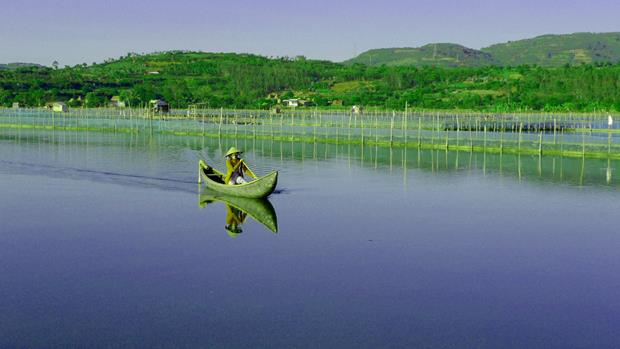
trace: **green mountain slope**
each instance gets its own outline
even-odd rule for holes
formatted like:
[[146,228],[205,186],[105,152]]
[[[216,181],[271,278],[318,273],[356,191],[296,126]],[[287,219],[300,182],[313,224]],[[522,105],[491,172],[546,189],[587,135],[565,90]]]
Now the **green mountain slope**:
[[493,45],[481,50],[493,56],[504,65],[509,65],[513,66],[527,64],[534,64],[542,66],[560,66],[566,64],[573,64],[606,62],[615,63],[620,61],[620,33],[579,33],[564,35],[545,35],[534,38]]
[[361,63],[369,65],[380,65],[397,66],[401,65],[420,66],[427,65],[431,66],[452,67],[473,67],[493,65],[497,64],[490,54],[462,46],[457,44],[443,43],[437,43],[435,44],[430,44],[417,48],[394,48],[378,49],[367,51],[354,58],[343,63],[348,64]]
[[495,65],[501,66],[536,65],[550,67],[567,64],[596,63],[615,63],[620,61],[620,33],[580,33],[561,35],[545,35],[529,39],[497,44],[478,50],[472,49],[456,44],[431,44],[416,48],[386,48],[367,51],[354,58],[343,62],[347,64],[361,63],[372,66],[386,65],[391,66],[421,66],[428,65],[444,67],[475,67]]
[[175,51],[142,55],[131,54],[99,64],[84,64],[57,69],[46,67],[32,67],[0,71],[0,106],[10,107],[16,102],[25,107],[38,107],[52,101],[66,101],[70,108],[107,106],[114,95],[134,107],[145,105],[150,100],[163,97],[175,108],[185,108],[193,104],[215,108],[269,108],[288,98],[298,98],[310,101],[317,107],[344,107],[358,105],[398,109],[408,108],[447,109],[455,108],[498,111],[525,110],[567,111],[620,110],[620,63],[612,65],[577,65],[564,68],[523,66],[515,67],[502,67],[491,65],[483,67],[391,66],[368,66],[361,64],[350,65],[299,58],[270,58],[247,54],[213,53]]

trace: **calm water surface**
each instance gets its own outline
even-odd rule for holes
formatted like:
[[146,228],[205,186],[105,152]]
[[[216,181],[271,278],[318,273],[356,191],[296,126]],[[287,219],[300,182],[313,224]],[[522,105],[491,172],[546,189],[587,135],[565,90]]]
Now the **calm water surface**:
[[269,198],[277,216],[277,234],[248,215],[236,235],[226,230],[228,209],[224,201],[203,204],[196,181],[196,166],[199,156],[223,169],[222,151],[234,144],[227,140],[104,134],[0,131],[0,347],[192,347],[237,348],[353,347],[357,348],[450,347],[551,347],[612,348],[620,346],[620,164],[603,160],[562,159],[406,150],[305,144],[240,142],[249,163],[261,175],[272,169],[280,170],[279,191]]

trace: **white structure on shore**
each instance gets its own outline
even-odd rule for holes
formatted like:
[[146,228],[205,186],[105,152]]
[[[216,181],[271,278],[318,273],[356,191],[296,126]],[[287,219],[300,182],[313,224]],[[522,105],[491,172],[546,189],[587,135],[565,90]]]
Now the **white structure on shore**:
[[66,103],[62,102],[54,102],[52,105],[52,110],[55,112],[66,112],[68,111],[68,107]]

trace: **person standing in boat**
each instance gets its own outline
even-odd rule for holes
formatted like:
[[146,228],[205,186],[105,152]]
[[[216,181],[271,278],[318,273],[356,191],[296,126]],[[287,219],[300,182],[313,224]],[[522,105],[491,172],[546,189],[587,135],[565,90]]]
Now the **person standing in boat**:
[[249,168],[241,157],[242,152],[235,147],[231,147],[225,155],[226,161],[227,173],[225,179],[225,183],[232,185],[247,183],[244,177],[245,172],[249,176],[255,179],[257,178],[256,176]]

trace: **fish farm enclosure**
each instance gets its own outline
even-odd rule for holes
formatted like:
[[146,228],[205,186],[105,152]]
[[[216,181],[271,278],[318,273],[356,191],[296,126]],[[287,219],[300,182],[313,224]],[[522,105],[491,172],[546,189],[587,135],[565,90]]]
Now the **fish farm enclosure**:
[[168,113],[156,113],[141,109],[73,109],[67,112],[56,112],[46,109],[0,109],[0,128],[11,129],[35,129],[132,133],[156,133],[183,136],[197,136],[242,139],[250,139],[371,146],[397,148],[443,149],[493,153],[540,154],[573,157],[620,158],[620,129],[617,122],[618,116],[605,113],[583,114],[558,114],[536,113],[503,114],[487,113],[420,111],[372,111],[360,113],[314,110],[289,110],[277,113],[260,110],[193,109],[181,110],[172,110]]

